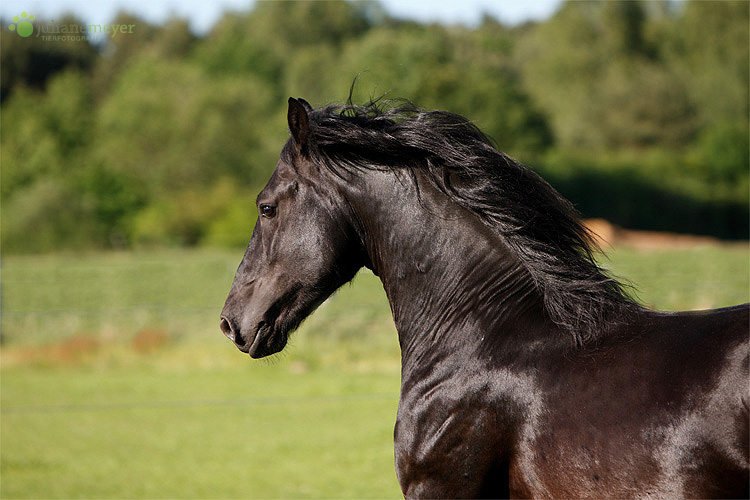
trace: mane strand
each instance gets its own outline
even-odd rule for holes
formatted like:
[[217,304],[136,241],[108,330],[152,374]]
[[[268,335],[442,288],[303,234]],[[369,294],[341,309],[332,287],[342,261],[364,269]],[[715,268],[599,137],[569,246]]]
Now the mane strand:
[[625,286],[597,265],[594,254],[598,249],[589,231],[582,223],[573,205],[537,174],[495,148],[490,140],[476,125],[460,115],[447,112],[422,110],[405,100],[385,101],[372,100],[366,105],[334,105],[312,112],[308,152],[313,160],[340,175],[340,168],[350,172],[365,169],[405,170],[413,179],[417,170],[424,172],[430,181],[457,203],[473,212],[488,226],[497,232],[520,260],[544,298],[545,309],[550,319],[573,336],[576,343],[580,344],[599,337],[606,321],[611,321],[613,313],[631,309],[636,305]]

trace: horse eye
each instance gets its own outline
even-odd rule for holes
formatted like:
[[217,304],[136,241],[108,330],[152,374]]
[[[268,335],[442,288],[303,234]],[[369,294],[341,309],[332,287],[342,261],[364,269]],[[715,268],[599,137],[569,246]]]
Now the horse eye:
[[271,218],[275,216],[276,214],[276,207],[271,205],[264,204],[260,205],[260,215],[266,218]]

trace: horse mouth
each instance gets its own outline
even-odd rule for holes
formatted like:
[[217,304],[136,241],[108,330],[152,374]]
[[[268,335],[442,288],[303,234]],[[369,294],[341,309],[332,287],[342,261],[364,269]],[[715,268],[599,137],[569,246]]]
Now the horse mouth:
[[262,321],[258,326],[252,342],[249,346],[237,346],[240,350],[249,354],[251,358],[256,359],[262,358],[280,352],[286,345],[288,338],[286,333],[275,328],[274,325]]
[[[261,314],[250,314],[246,318],[244,310],[236,311],[233,307],[225,306],[220,319],[220,329],[236,346],[242,352],[248,354],[254,359],[266,357],[282,351],[288,342],[289,335],[296,327],[303,316],[294,313],[301,307],[294,307],[296,289],[262,309],[266,311]],[[258,307],[252,309],[257,311]]]
[[254,334],[250,335],[243,335],[229,318],[222,316],[221,318],[220,327],[222,331],[235,345],[242,352],[248,354],[255,359],[265,357],[281,351],[286,345],[288,338],[287,332],[282,328],[275,328],[272,322],[261,321],[254,330]]

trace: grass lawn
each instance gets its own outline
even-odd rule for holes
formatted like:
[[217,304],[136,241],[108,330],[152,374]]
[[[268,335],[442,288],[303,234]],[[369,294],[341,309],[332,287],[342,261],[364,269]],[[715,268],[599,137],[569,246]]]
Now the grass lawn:
[[750,301],[750,248],[745,244],[737,243],[725,247],[707,246],[697,246],[693,248],[651,250],[647,251],[624,247],[617,248],[607,253],[607,257],[600,260],[601,264],[612,271],[615,275],[628,281],[635,287],[636,295],[645,306],[654,309],[671,311],[701,309],[729,306]]
[[[5,498],[400,498],[393,462],[392,438],[399,388],[399,349],[385,296],[376,277],[364,272],[327,302],[295,334],[285,352],[269,361],[253,361],[240,353],[218,331],[218,316],[242,252],[201,250],[32,257],[3,257],[2,298],[0,496]],[[645,252],[618,247],[601,263],[637,286],[639,299],[649,306],[671,310],[722,306],[748,301],[750,269],[747,247],[735,246]]]
[[392,431],[398,396],[398,374],[345,374],[316,370],[303,373],[290,371],[282,362],[276,365],[253,364],[246,362],[230,367],[204,369],[153,367],[143,363],[104,369],[83,367],[61,369],[17,368],[3,374],[2,407],[2,498],[394,498],[400,495],[393,466]]

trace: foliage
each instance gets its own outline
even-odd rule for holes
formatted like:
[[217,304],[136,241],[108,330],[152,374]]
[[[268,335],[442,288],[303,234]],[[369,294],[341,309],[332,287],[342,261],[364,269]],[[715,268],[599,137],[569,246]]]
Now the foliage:
[[[226,176],[208,189],[193,188],[177,191],[160,199],[139,212],[133,220],[130,233],[134,243],[138,245],[172,245],[193,246],[201,243],[222,246],[242,246],[249,240],[256,215],[251,202],[252,197],[250,192],[238,189],[235,182]],[[237,230],[244,227],[245,231]]]
[[589,153],[553,151],[540,160],[536,169],[565,196],[575,201],[578,210],[585,214],[604,216],[614,223],[626,228],[691,233],[703,233],[730,240],[747,234],[748,206],[742,202],[750,191],[750,179],[746,170],[729,175],[725,174],[714,175],[714,158],[706,159],[706,147],[696,150],[678,156],[673,152],[654,149],[642,152],[625,152],[614,155],[605,152]]
[[[33,35],[27,38],[20,38],[14,33],[6,29],[9,23],[5,19],[2,23],[2,35],[0,39],[0,58],[3,70],[0,76],[0,94],[3,104],[15,89],[22,86],[38,89],[44,89],[51,77],[60,72],[74,69],[86,72],[91,72],[96,64],[99,56],[95,47],[87,43],[80,43],[76,41],[62,41],[50,44]],[[82,24],[79,20],[66,15],[59,22],[63,24]]]
[[694,106],[688,97],[686,83],[666,61],[659,57],[657,43],[646,38],[646,18],[643,6],[637,2],[619,0],[610,2],[567,2],[554,17],[520,40],[518,54],[525,59],[521,65],[529,90],[548,112],[561,146],[574,147],[608,151],[657,145],[664,147],[679,147],[690,142],[697,130]]
[[[97,41],[47,41],[2,30],[1,194],[3,250],[16,253],[78,248],[114,248],[147,245],[240,245],[251,223],[253,195],[269,176],[286,136],[286,97],[301,95],[317,106],[345,100],[356,77],[353,98],[357,103],[382,96],[409,98],[424,107],[451,110],[473,119],[506,152],[539,169],[589,216],[606,217],[636,227],[653,227],[639,196],[640,192],[674,204],[672,210],[659,212],[659,227],[738,238],[748,237],[748,91],[748,33],[750,5],[744,1],[702,2],[568,1],[548,21],[508,28],[487,15],[477,27],[426,25],[394,19],[375,1],[356,2],[260,1],[247,11],[228,11],[207,35],[195,36],[186,21],[175,17],[158,26],[122,11],[113,22],[136,25],[133,33]],[[607,196],[618,203],[599,203],[601,190],[576,189],[575,171],[608,185]],[[630,193],[633,171],[642,190]]]

